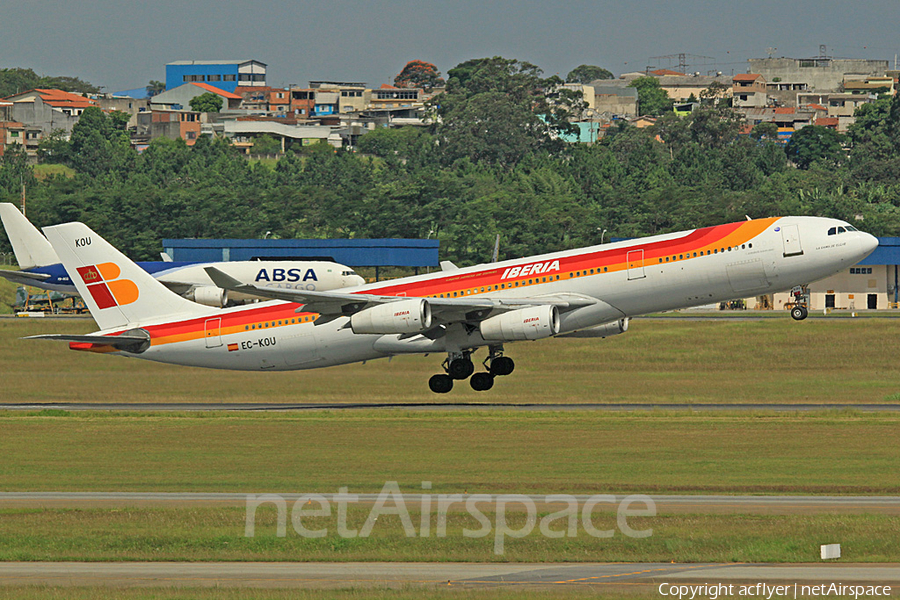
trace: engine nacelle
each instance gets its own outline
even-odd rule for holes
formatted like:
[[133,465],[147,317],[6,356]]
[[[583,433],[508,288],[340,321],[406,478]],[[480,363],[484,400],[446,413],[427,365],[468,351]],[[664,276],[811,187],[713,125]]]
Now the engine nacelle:
[[630,318],[624,318],[595,327],[588,330],[592,335],[592,337],[599,337],[603,338],[624,333],[628,330]]
[[187,298],[199,304],[220,308],[226,305],[228,301],[228,291],[214,286],[197,286],[186,295]]
[[560,322],[559,311],[555,306],[543,305],[508,312],[482,321],[479,326],[482,337],[489,341],[504,341],[531,340],[549,337],[558,333],[560,329]]
[[394,334],[415,333],[423,331],[431,327],[432,321],[432,312],[429,304],[425,299],[417,298],[392,302],[373,307],[353,314],[350,318],[350,325],[353,332],[359,334]]

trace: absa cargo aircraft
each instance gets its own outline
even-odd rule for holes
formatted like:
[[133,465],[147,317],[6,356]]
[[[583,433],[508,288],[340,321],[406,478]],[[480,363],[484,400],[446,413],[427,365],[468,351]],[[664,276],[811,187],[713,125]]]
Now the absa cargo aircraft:
[[[265,287],[322,291],[362,285],[365,281],[349,267],[329,261],[241,261],[214,263],[170,262],[138,262],[139,266],[176,293],[201,304],[218,307],[257,300],[261,297],[229,292],[216,286],[204,270],[205,266],[214,266],[237,280]],[[0,270],[0,276],[18,284],[75,295],[79,293],[68,271],[64,268],[52,246],[15,206],[9,203],[0,203],[0,216],[20,267],[20,271]]]
[[[491,389],[496,376],[511,374],[515,363],[502,353],[506,342],[538,339],[592,327],[600,338],[626,331],[629,317],[785,290],[829,276],[862,260],[877,247],[877,239],[839,220],[810,217],[786,217],[754,220],[500,262],[370,284],[340,292],[267,289],[239,282],[213,267],[206,268],[215,283],[224,288],[279,299],[250,306],[216,309],[192,303],[173,293],[80,222],[44,228],[44,232],[63,261],[101,330],[93,335],[41,335],[34,338],[69,341],[72,349],[129,356],[167,363],[235,370],[286,370],[318,368],[411,353],[447,353],[444,371],[430,378],[429,387],[438,394],[450,391],[454,381],[470,378],[474,390]],[[474,373],[473,351],[487,346],[484,372]]]

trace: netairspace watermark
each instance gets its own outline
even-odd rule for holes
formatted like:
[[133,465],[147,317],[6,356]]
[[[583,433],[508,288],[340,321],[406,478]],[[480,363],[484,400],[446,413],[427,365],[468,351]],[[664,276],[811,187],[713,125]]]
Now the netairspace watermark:
[[771,585],[766,583],[746,584],[700,584],[696,585],[661,583],[657,590],[660,595],[681,600],[691,600],[698,598],[713,600],[725,597],[751,597],[772,600],[778,598],[802,598],[831,596],[861,598],[866,597],[891,596],[891,586],[854,584],[850,585],[838,583]]
[[[599,529],[594,525],[593,516],[597,508],[615,509],[617,529],[627,538],[644,538],[652,536],[652,529],[635,530],[628,523],[628,517],[656,517],[656,506],[651,497],[644,495],[629,495],[620,500],[612,495],[595,495],[579,498],[572,495],[558,494],[536,497],[519,494],[488,495],[484,494],[416,494],[411,504],[419,509],[419,522],[417,530],[407,506],[407,500],[396,481],[388,481],[374,498],[372,507],[363,525],[358,530],[349,528],[347,520],[348,505],[360,502],[360,495],[348,494],[348,488],[342,487],[337,495],[306,494],[297,498],[290,511],[290,520],[295,532],[303,538],[325,538],[329,533],[327,528],[309,529],[303,520],[311,518],[330,518],[336,513],[336,532],[342,538],[365,538],[371,535],[380,516],[396,515],[407,538],[447,537],[447,515],[451,508],[462,509],[479,523],[478,529],[462,529],[462,536],[469,538],[483,538],[493,535],[493,548],[496,555],[503,555],[506,538],[525,538],[536,530],[546,538],[578,537],[579,527],[588,535],[597,538],[612,538],[616,529]],[[287,536],[288,500],[277,494],[247,495],[246,502],[245,537],[254,537],[256,533],[256,512],[262,505],[274,504],[277,509],[276,537]],[[545,515],[538,521],[538,505],[565,505],[562,509]],[[510,512],[525,513],[524,524],[514,528],[506,518]],[[431,482],[422,482],[422,490],[431,490]],[[434,514],[437,518],[433,534],[431,525]],[[493,523],[486,513],[493,513]]]

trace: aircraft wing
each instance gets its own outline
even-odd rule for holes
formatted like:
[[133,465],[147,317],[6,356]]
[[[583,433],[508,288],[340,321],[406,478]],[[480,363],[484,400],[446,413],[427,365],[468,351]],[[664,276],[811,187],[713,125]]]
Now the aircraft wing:
[[33,286],[38,284],[52,277],[51,275],[40,273],[33,273],[26,271],[20,271],[0,270],[0,277],[3,277],[12,282],[21,285]]
[[198,284],[187,282],[182,282],[160,279],[156,279],[162,284],[172,291],[179,295],[183,295],[187,293]]
[[[323,323],[343,315],[349,315],[372,306],[393,302],[408,300],[408,296],[390,296],[268,288],[243,283],[213,267],[204,267],[215,285],[225,289],[258,296],[288,301],[304,305],[304,310],[321,314]],[[443,322],[478,321],[497,313],[520,309],[526,306],[553,305],[563,312],[597,303],[596,299],[576,294],[555,294],[546,296],[527,298],[497,298],[487,297],[455,298],[427,298],[434,316]]]

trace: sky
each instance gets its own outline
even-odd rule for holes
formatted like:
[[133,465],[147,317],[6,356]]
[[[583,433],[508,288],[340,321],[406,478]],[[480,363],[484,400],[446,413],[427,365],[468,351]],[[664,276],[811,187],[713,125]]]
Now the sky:
[[771,47],[774,56],[804,58],[818,55],[822,43],[830,56],[894,60],[900,52],[900,0],[758,0],[752,3],[703,0],[613,2],[606,0],[443,0],[268,0],[261,2],[222,0],[0,0],[0,68],[21,67],[34,69],[38,74],[77,76],[110,92],[141,87],[151,80],[165,80],[165,64],[176,60],[255,59],[267,64],[269,86],[306,85],[310,80],[361,81],[372,87],[391,82],[409,60],[419,59],[434,63],[442,74],[465,60],[496,55],[535,63],[546,75],[564,75],[580,64],[599,65],[617,74],[653,67],[675,67],[678,60],[653,58],[683,53],[709,58],[687,60],[689,71],[721,71],[726,74],[747,72],[747,58],[764,58]]

